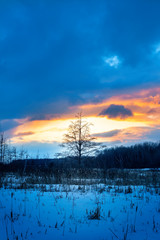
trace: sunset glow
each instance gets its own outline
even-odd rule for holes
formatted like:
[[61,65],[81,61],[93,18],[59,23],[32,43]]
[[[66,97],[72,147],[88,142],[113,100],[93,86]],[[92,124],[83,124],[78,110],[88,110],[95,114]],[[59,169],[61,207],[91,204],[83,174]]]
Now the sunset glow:
[[[89,122],[93,124],[91,128],[91,133],[96,137],[96,141],[115,142],[120,141],[118,142],[124,143],[129,140],[134,142],[134,141],[143,139],[147,141],[148,140],[146,135],[155,130],[156,126],[159,130],[160,121],[159,117],[160,111],[159,103],[160,99],[159,92],[160,89],[154,89],[142,90],[138,92],[129,94],[122,94],[118,96],[114,96],[99,103],[95,104],[91,104],[79,105],[72,107],[70,112],[66,114],[61,115],[58,120],[58,117],[48,120],[29,120],[29,118],[23,124],[23,120],[20,125],[8,132],[11,136],[11,141],[14,143],[25,143],[34,141],[43,143],[46,142],[50,143],[55,142],[59,143],[63,141],[63,136],[66,132],[71,121],[74,121],[74,117],[78,111],[82,111],[85,119]],[[132,112],[132,116],[125,116],[124,118],[117,116],[118,117],[105,116],[101,116],[100,113],[109,106],[114,104],[116,106],[123,106],[128,109]],[[109,134],[115,130],[122,130],[117,132],[117,134]],[[107,134],[108,131],[109,136],[105,136],[105,132]]]
[[26,146],[36,144],[36,150],[40,148],[45,151],[47,145],[54,145],[61,143],[70,123],[78,112],[82,112],[85,118],[92,123],[91,132],[96,137],[96,141],[106,142],[110,147],[119,144],[133,144],[146,141],[159,141],[160,127],[160,37],[159,25],[160,17],[159,11],[160,5],[159,1],[151,2],[126,1],[123,5],[120,1],[103,1],[99,3],[95,1],[92,5],[87,1],[68,1],[61,3],[57,1],[45,1],[39,1],[8,3],[4,1],[0,4],[0,47],[0,85],[1,89],[0,132],[4,132],[9,141],[17,146]]

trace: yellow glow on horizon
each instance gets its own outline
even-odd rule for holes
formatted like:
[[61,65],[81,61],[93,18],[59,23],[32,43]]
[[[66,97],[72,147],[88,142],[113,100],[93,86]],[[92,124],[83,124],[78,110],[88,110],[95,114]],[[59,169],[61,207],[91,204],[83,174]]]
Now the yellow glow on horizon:
[[[62,142],[63,140],[63,134],[66,132],[71,121],[74,121],[74,119],[66,119],[62,120],[43,120],[28,122],[22,125],[21,125],[15,129],[14,136],[12,139],[13,142],[29,142],[33,141],[46,142],[51,142],[55,141],[58,142]],[[91,127],[91,134],[100,133],[114,130],[115,129],[123,129],[131,127],[141,127],[148,126],[144,123],[139,122],[123,121],[119,121],[108,119],[104,117],[86,117],[85,119],[89,122],[93,124]],[[28,135],[26,134],[29,133]]]
[[140,122],[128,121],[127,120],[121,121],[123,120],[119,121],[110,119],[108,119],[105,117],[88,117],[87,120],[92,123],[93,123],[92,132],[93,133],[100,133],[114,130],[115,129],[124,129],[130,127],[141,127],[148,126],[144,123]]
[[[138,92],[133,92],[130,94],[123,94],[116,96],[111,97],[99,103],[93,103],[75,106],[70,108],[70,112],[62,115],[61,118],[57,118],[49,120],[42,120],[30,121],[28,117],[28,119],[22,121],[20,120],[21,125],[15,128],[12,132],[12,136],[14,136],[10,139],[14,142],[29,142],[33,141],[46,142],[62,142],[64,133],[66,132],[70,122],[74,120],[75,113],[82,111],[83,114],[88,122],[92,123],[91,130],[91,134],[102,133],[114,130],[116,129],[119,130],[130,128],[130,135],[135,139],[140,136],[142,136],[142,131],[139,135],[140,128],[139,130],[138,127],[148,127],[160,126],[160,109],[159,105],[160,99],[160,88],[156,88],[154,89],[150,89],[142,90]],[[102,116],[99,114],[111,104],[122,105],[132,111],[133,115],[125,119],[115,118],[117,119],[109,119],[104,116]],[[124,130],[121,134],[121,138],[127,138],[127,134]],[[144,133],[150,131],[144,128]]]
[[[14,132],[14,136],[12,139],[12,141],[17,142],[21,141],[26,142],[34,141],[45,142],[50,142],[55,141],[59,142],[63,137],[64,132],[68,127],[71,120],[37,120],[35,121],[31,121],[17,127]],[[25,135],[26,132],[33,132],[33,134]]]

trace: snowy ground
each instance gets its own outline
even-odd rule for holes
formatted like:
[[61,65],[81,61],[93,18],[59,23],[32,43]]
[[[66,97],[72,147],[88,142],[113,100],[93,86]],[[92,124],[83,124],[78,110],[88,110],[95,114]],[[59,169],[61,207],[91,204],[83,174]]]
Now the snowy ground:
[[139,186],[116,186],[110,185],[98,184],[96,185],[44,185],[42,190],[26,189],[5,189],[3,186],[0,190],[0,239],[5,240],[9,239],[46,240],[76,240],[80,239],[105,240],[115,239],[126,240],[133,239],[160,240],[160,189],[158,188]]

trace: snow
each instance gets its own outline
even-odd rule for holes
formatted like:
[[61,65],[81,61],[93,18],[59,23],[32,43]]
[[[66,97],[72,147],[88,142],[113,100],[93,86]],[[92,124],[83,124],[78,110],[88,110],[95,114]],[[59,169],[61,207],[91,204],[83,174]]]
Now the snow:
[[[3,186],[0,190],[0,239],[4,240],[8,239],[47,240],[79,240],[83,239],[102,240],[112,240],[116,239],[125,240],[136,240],[138,239],[145,240],[149,239],[160,240],[160,189],[151,187],[139,186],[116,186],[112,185],[108,186],[103,184],[95,184],[93,185],[43,185],[43,192],[42,187],[34,189],[5,189]],[[92,219],[95,213],[98,207],[100,214],[100,219]]]

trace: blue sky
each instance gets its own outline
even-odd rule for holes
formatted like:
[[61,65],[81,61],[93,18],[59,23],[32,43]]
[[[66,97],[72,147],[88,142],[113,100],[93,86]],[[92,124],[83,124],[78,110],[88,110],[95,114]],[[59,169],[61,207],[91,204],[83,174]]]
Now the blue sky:
[[[159,26],[160,20],[160,1],[156,0],[139,0],[129,1],[109,0],[89,1],[85,0],[69,1],[43,0],[3,1],[0,2],[0,86],[1,92],[0,96],[1,106],[0,117],[4,130],[11,129],[17,126],[22,119],[29,119],[29,121],[47,119],[47,116],[55,117],[70,112],[71,107],[92,103],[95,104],[102,102],[107,99],[122,94],[136,92],[146,89],[158,88],[160,84],[160,30]],[[5,118],[5,127],[3,122]],[[15,119],[19,119],[18,123]],[[114,102],[111,104],[118,104]]]

